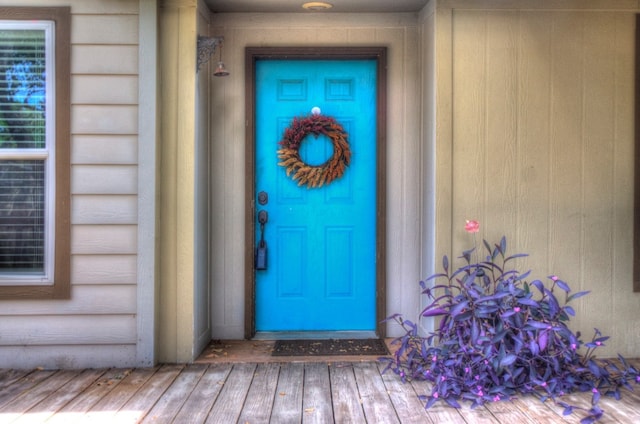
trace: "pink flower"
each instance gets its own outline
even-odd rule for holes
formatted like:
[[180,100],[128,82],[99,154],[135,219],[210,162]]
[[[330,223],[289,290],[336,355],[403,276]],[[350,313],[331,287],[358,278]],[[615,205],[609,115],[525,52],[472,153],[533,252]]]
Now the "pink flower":
[[521,307],[514,307],[513,311],[514,309],[514,312],[518,313],[516,312],[520,312],[521,309],[519,308]]
[[439,396],[438,392],[436,392],[433,394],[433,398],[437,399]]
[[480,225],[478,221],[474,220],[466,220],[465,229],[468,233],[475,233],[479,232],[479,227]]
[[496,402],[501,400],[501,399],[499,395],[497,395],[493,398],[493,402]]
[[555,282],[556,281],[559,279],[556,275],[552,275],[551,277],[550,275],[550,279]]

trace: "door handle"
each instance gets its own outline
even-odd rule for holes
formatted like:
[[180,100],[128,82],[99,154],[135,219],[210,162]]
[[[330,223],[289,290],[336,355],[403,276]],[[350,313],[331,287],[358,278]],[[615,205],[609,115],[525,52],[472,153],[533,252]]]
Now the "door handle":
[[257,246],[255,256],[255,270],[267,270],[267,245],[264,239],[265,224],[267,223],[268,219],[268,212],[264,210],[260,210],[258,214],[258,221],[260,225],[260,239]]
[[267,223],[268,219],[268,212],[264,210],[260,210],[258,214],[258,221],[260,224],[261,228],[261,232],[263,232],[264,228],[264,225]]

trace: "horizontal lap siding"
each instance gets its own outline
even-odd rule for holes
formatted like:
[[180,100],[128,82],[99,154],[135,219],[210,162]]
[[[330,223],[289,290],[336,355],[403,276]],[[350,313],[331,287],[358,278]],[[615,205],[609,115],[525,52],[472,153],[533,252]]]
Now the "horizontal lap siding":
[[71,73],[71,132],[71,187],[72,197],[71,264],[72,291],[70,301],[0,301],[0,362],[2,366],[27,368],[35,366],[62,368],[85,366],[120,365],[124,366],[135,363],[137,288],[136,284],[138,199],[137,195],[138,71],[138,1],[123,1],[73,0],[69,1],[31,0],[20,6],[71,6],[71,38],[72,46]]

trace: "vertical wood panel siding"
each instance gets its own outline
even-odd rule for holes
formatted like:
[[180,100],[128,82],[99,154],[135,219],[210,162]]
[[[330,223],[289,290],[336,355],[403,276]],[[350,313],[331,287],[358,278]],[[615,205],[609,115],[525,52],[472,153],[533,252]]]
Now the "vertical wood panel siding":
[[454,10],[451,15],[452,65],[453,167],[452,222],[453,254],[458,253],[472,245],[472,240],[463,230],[465,219],[479,219],[482,226],[481,236],[494,243],[506,234],[510,253],[529,253],[531,257],[518,263],[523,271],[532,268],[535,278],[545,279],[555,273],[567,281],[574,290],[590,290],[591,294],[575,304],[578,315],[573,325],[589,338],[595,326],[613,338],[601,355],[623,354],[636,356],[640,348],[640,295],[632,292],[633,96],[634,14],[622,12]]
[[[70,5],[72,14],[72,78],[72,233],[72,293],[69,301],[0,301],[0,362],[3,367],[57,367],[127,365],[136,363],[136,322],[137,134],[138,72],[138,1],[62,0],[30,0],[21,6],[45,6]],[[15,2],[0,0],[1,5]]]

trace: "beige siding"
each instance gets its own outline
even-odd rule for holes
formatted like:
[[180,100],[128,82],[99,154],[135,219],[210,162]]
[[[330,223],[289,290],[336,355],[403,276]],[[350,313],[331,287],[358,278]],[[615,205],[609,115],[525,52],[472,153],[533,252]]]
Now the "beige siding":
[[[438,228],[437,254],[458,253],[472,245],[473,239],[463,231],[465,219],[478,219],[482,226],[481,237],[495,243],[505,234],[511,253],[530,253],[530,257],[517,263],[523,272],[531,268],[535,277],[544,280],[554,273],[567,281],[574,290],[590,290],[592,294],[575,303],[577,316],[572,325],[590,339],[594,326],[613,338],[599,355],[637,355],[640,350],[640,295],[632,291],[633,144],[634,39],[636,2],[607,2],[616,12],[606,12],[604,2],[575,2],[564,5],[575,10],[547,10],[539,4],[535,10],[484,10],[465,1],[448,1],[438,10],[438,45],[449,42],[453,51],[439,55],[438,121],[451,120],[451,128],[438,128],[438,150],[451,150],[451,169],[437,158]],[[452,77],[451,90],[447,86],[447,72]],[[540,2],[549,8],[554,2]]]
[[72,168],[72,187],[71,189],[73,194],[135,194],[137,190],[137,168],[133,165],[95,165],[74,165]]
[[71,268],[72,280],[78,284],[89,285],[133,285],[136,281],[136,256],[123,254],[117,255],[91,255],[75,254],[72,258],[72,266]]
[[136,224],[137,220],[137,197],[133,195],[126,196],[120,195],[75,195],[72,207],[72,221],[77,224]]
[[212,330],[214,338],[241,338],[244,334],[244,222],[245,206],[242,194],[245,189],[245,109],[244,50],[246,46],[372,46],[388,46],[387,135],[387,223],[387,312],[403,312],[412,316],[417,313],[421,261],[420,254],[421,197],[416,195],[422,190],[420,155],[421,148],[420,121],[421,99],[420,48],[418,16],[413,14],[213,14],[211,35],[223,35],[225,39],[223,58],[231,76],[214,79],[211,84],[211,169],[212,221],[212,236],[211,274]]
[[[70,235],[72,248],[71,299],[56,301],[0,301],[0,361],[3,367],[57,367],[130,365],[136,362],[137,318],[137,214],[138,50],[138,1],[102,0],[30,0],[19,5],[48,6],[71,5],[72,72],[71,85],[72,113],[71,185],[72,195],[72,230]],[[16,4],[9,1],[0,0],[0,4]]]
[[72,94],[72,103],[77,104],[102,104],[125,105],[137,105],[138,97],[137,76],[133,76],[127,75],[123,76],[105,75],[78,75],[73,79]]
[[120,136],[108,135],[75,135],[72,141],[72,155],[71,160],[72,164],[80,164],[84,165],[89,164],[95,165],[102,164],[123,164],[131,165],[137,163],[137,137],[134,135],[124,135]]

